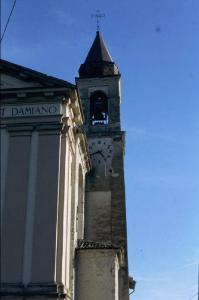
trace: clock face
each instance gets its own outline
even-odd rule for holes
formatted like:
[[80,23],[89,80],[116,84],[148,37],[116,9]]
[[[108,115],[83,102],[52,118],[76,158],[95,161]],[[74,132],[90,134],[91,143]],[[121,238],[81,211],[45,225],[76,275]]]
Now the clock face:
[[112,139],[108,138],[95,138],[89,140],[89,151],[93,167],[98,168],[102,165],[110,166],[112,161],[113,154],[113,150]]

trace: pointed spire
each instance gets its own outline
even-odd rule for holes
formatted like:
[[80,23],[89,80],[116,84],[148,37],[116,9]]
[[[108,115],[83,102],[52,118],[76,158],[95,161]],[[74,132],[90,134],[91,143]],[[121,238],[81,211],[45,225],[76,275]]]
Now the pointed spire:
[[79,72],[80,77],[92,77],[105,76],[118,75],[119,71],[117,67],[113,61],[99,31],[98,32],[97,30],[95,39],[89,51],[85,61],[80,67]]
[[98,32],[97,30],[95,39],[92,45],[86,58],[85,63],[94,62],[113,62],[111,57],[109,53],[107,48],[106,47],[101,35],[99,31]]

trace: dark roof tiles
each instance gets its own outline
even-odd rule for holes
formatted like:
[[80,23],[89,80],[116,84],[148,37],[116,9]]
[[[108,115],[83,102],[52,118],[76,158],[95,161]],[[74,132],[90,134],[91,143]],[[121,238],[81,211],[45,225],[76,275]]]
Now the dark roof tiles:
[[105,44],[99,31],[97,31],[95,39],[92,45],[86,58],[85,63],[96,62],[113,62],[111,57]]
[[79,75],[81,78],[100,77],[118,75],[120,74],[118,69],[116,65],[113,61],[99,31],[96,31],[96,36],[92,45],[89,51],[85,61],[80,67],[79,70]]

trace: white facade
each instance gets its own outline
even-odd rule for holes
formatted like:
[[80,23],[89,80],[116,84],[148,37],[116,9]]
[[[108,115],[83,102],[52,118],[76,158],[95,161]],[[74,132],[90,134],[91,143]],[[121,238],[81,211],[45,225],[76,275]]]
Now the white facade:
[[[90,166],[85,135],[77,128],[83,124],[80,102],[74,88],[41,88],[41,83],[23,84],[23,80],[17,79],[7,74],[1,77],[13,87],[6,86],[2,89],[1,118],[1,228],[2,232],[1,249],[1,268],[2,296],[6,298],[12,295],[24,299],[24,296],[39,295],[46,298],[51,295],[56,298],[63,293],[67,299],[73,298],[74,279],[74,267],[73,263],[77,241],[77,238],[83,238],[83,218],[85,174],[89,171]],[[22,90],[28,85],[28,90]],[[34,80],[41,81],[35,76]]]

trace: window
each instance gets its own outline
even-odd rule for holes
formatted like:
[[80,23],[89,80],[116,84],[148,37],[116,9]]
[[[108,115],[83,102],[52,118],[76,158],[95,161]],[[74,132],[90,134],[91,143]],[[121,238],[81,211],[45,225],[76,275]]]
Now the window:
[[90,122],[92,125],[101,124],[108,124],[108,103],[107,98],[104,92],[100,91],[96,91],[92,93],[90,99]]

